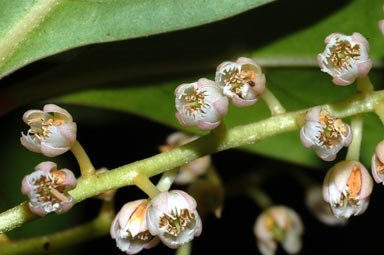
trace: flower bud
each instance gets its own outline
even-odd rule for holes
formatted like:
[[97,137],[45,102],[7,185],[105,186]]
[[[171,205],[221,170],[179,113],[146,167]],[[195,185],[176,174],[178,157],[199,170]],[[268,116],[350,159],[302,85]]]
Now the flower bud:
[[322,110],[320,106],[316,106],[308,111],[305,117],[306,123],[302,127],[300,133],[301,143],[307,148],[312,147],[318,156],[325,161],[331,161],[335,159],[337,153],[341,150],[343,146],[349,146],[352,140],[352,132],[350,126],[342,121],[340,118],[337,118]]
[[196,236],[200,236],[202,229],[202,223],[199,215],[196,209],[196,201],[191,196],[184,192],[179,190],[174,190],[166,192],[162,192],[151,200],[147,212],[147,217],[148,229],[152,235],[157,235],[165,245],[171,248],[176,248],[192,240]]
[[111,226],[110,230],[110,234],[112,238],[116,240],[116,244],[119,249],[124,252],[128,254],[135,254],[139,252],[143,249],[148,249],[154,247],[159,241],[157,237],[154,237],[149,233],[147,224],[146,215],[148,204],[148,200],[142,199],[126,203],[118,213],[115,218]]
[[58,215],[66,212],[74,205],[73,199],[67,192],[75,188],[76,186],[76,179],[72,171],[65,169],[57,170],[57,164],[47,161],[37,165],[34,172],[24,177],[21,190],[23,194],[28,195],[29,199],[28,206],[33,213],[43,216],[51,212],[56,212]]
[[329,204],[324,201],[322,193],[322,189],[321,185],[314,185],[316,186],[311,186],[306,192],[306,203],[307,207],[310,211],[318,220],[327,225],[343,225],[347,222],[345,218],[339,218],[335,217],[330,208]]
[[221,122],[222,117],[227,114],[228,106],[228,99],[222,95],[221,89],[217,85],[216,83],[205,78],[201,78],[196,82],[188,84],[183,84],[178,86],[175,91],[176,99],[175,101],[177,110],[176,117],[181,125],[186,126],[197,126],[201,130],[211,130],[217,127]]
[[[181,166],[179,171],[175,179],[175,183],[181,185],[191,183],[197,179],[200,176],[206,173],[211,166],[211,156],[204,156]],[[167,137],[166,141],[167,143],[166,145],[160,146],[160,149],[163,153],[172,149],[180,146],[197,139],[197,136],[191,136],[183,132],[175,132]]]
[[263,255],[270,255],[275,254],[277,247],[276,241],[280,242],[285,251],[290,254],[295,254],[299,252],[302,246],[301,237],[303,233],[303,225],[297,213],[291,209],[285,206],[274,206],[264,211],[259,217],[258,217],[254,226],[254,232],[256,236],[258,247],[260,251]]
[[384,141],[382,141],[376,146],[376,150],[375,153],[372,158],[372,162],[371,166],[372,170],[372,174],[376,183],[384,183]]
[[325,40],[326,47],[323,53],[317,55],[318,63],[321,68],[321,71],[326,72],[333,77],[333,82],[337,85],[345,86],[353,83],[357,77],[367,75],[372,66],[372,61],[369,57],[369,51],[370,49],[368,41],[359,33],[354,32],[351,37],[340,33],[334,33],[328,36]]
[[25,136],[23,132],[20,140],[23,146],[29,150],[34,152],[41,153],[48,157],[54,157],[64,153],[69,150],[76,140],[76,129],[77,131],[76,123],[74,123],[72,117],[65,109],[53,104],[48,104],[44,106],[43,111],[37,110],[30,110],[24,113],[23,117],[23,121],[31,127]]
[[251,59],[243,57],[239,57],[236,62],[232,62],[228,61],[222,63],[217,67],[215,81],[222,87],[224,95],[232,99],[232,102],[235,106],[242,107],[248,106],[253,104],[257,101],[259,96],[264,92],[266,80],[265,81],[265,76],[262,72],[260,66],[256,64],[256,62]]
[[330,203],[333,214],[337,217],[341,217],[348,218],[353,215],[360,215],[367,209],[369,202],[369,197],[372,191],[373,185],[373,181],[365,167],[359,161],[343,161],[338,163],[327,172],[323,185],[323,197],[326,202]]

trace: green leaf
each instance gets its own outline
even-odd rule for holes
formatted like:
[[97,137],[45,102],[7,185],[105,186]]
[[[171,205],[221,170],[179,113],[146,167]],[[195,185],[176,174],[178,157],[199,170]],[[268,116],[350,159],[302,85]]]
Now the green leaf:
[[271,0],[196,0],[192,1],[178,0],[73,0],[6,0],[0,2],[0,77],[38,59],[72,48],[93,43],[107,42],[144,36],[182,29],[212,22],[232,16],[258,6],[273,1]]

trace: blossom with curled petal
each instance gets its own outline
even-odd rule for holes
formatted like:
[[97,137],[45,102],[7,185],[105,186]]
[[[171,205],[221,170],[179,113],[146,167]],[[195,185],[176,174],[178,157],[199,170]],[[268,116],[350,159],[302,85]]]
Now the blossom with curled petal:
[[365,37],[356,32],[349,36],[339,33],[334,33],[326,37],[325,41],[326,47],[323,53],[318,54],[317,60],[320,67],[321,67],[321,71],[326,72],[333,77],[333,82],[337,85],[345,86],[353,83],[357,77],[366,76],[372,67],[372,61],[369,57],[369,53],[370,47],[368,42]]
[[72,171],[65,169],[57,170],[57,164],[47,161],[37,165],[34,172],[24,177],[22,184],[22,193],[29,196],[29,201],[28,206],[32,212],[40,216],[44,216],[50,212],[54,212],[60,214],[67,212],[73,205],[73,199],[67,192],[75,188],[76,186],[76,179]]
[[205,78],[201,78],[197,82],[186,84],[181,84],[176,88],[175,93],[176,98],[175,100],[177,112],[176,117],[182,126],[197,126],[201,130],[211,130],[217,127],[221,123],[221,119],[227,114],[228,108],[228,99],[224,96],[222,94],[221,90],[216,83]]
[[258,99],[260,95],[264,92],[266,80],[265,79],[265,75],[263,74],[260,66],[256,64],[256,62],[251,59],[243,57],[240,57],[234,62],[227,61],[222,63],[217,67],[215,80],[223,89],[223,94],[232,99],[232,103],[236,106],[241,107],[248,106],[254,104]]
[[116,240],[116,244],[119,249],[124,252],[128,254],[135,254],[139,252],[143,249],[148,249],[153,247],[158,244],[159,239],[153,236],[149,233],[146,219],[146,215],[148,204],[148,200],[146,199],[139,200],[133,201],[125,204],[115,217],[110,229],[110,234],[112,238]]
[[341,150],[343,146],[349,146],[352,140],[352,132],[350,126],[342,121],[340,118],[337,118],[322,110],[320,106],[316,106],[308,111],[305,117],[306,123],[302,127],[300,133],[301,143],[307,148],[312,147],[318,156],[325,161],[331,161],[335,159],[337,153]]
[[44,106],[43,111],[39,110],[30,110],[24,113],[23,118],[24,122],[30,126],[26,136],[23,132],[20,140],[23,146],[34,152],[41,153],[46,156],[53,157],[64,153],[69,150],[76,140],[76,133],[77,129],[76,125],[73,121],[72,117],[65,109],[53,104],[48,104]]
[[157,235],[165,245],[171,248],[176,248],[191,241],[196,236],[200,236],[202,229],[202,223],[199,215],[196,209],[196,201],[191,196],[184,192],[179,190],[171,190],[173,191],[163,192],[154,197],[150,202],[150,204],[147,210],[147,221],[149,232],[153,235]]
[[277,241],[280,242],[285,251],[290,254],[295,254],[299,252],[302,246],[301,238],[304,229],[300,218],[295,211],[285,206],[273,206],[264,211],[261,215],[259,215],[254,226],[254,232],[256,236],[258,247],[260,251],[263,255],[274,255],[277,248]]
[[314,185],[309,188],[306,192],[306,203],[307,207],[310,211],[318,220],[327,225],[335,226],[336,225],[342,225],[346,224],[347,220],[344,218],[338,218],[333,214],[331,209],[328,203],[324,201],[322,191],[322,186],[320,185]]
[[365,167],[359,161],[343,161],[338,163],[328,171],[323,183],[323,199],[330,204],[334,215],[337,217],[341,217],[348,218],[353,215],[355,216],[363,213],[367,208],[369,203],[369,199],[373,186],[373,182],[371,177]]
[[[179,171],[175,179],[175,183],[181,185],[187,184],[192,182],[196,180],[200,176],[206,173],[211,166],[211,156],[205,156],[200,158],[199,158],[181,166]],[[192,136],[187,134],[183,132],[175,132],[168,136],[166,140],[166,145],[160,146],[160,151],[165,152],[190,142],[198,138],[197,136]]]
[[375,153],[372,158],[372,162],[371,166],[372,170],[372,176],[373,176],[376,183],[383,183],[384,185],[384,141],[382,141],[376,146],[376,150]]

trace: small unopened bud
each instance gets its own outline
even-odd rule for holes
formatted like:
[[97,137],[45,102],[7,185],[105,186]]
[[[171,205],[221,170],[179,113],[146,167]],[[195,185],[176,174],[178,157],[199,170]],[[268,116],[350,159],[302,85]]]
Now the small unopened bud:
[[202,229],[202,223],[199,215],[196,209],[196,201],[191,196],[184,192],[179,190],[173,190],[168,192],[163,192],[154,197],[150,202],[147,213],[147,220],[149,232],[153,235],[158,236],[163,243],[170,248],[176,248],[191,241],[196,236],[200,236]]
[[23,146],[31,151],[43,154],[48,157],[54,157],[64,153],[70,149],[76,140],[76,133],[77,129],[76,125],[73,121],[72,117],[65,109],[53,104],[48,104],[44,106],[43,111],[39,110],[30,110],[24,113],[23,118],[24,122],[30,126],[26,136],[23,132],[20,140]]
[[232,103],[236,106],[241,107],[248,106],[254,104],[258,99],[260,95],[264,92],[266,80],[265,81],[265,76],[262,72],[260,66],[256,64],[256,62],[251,59],[243,57],[239,57],[236,62],[229,62],[231,61],[224,62],[219,65],[216,70],[216,82],[222,87],[224,95],[232,99]]
[[301,237],[303,233],[303,225],[297,213],[291,209],[285,206],[274,206],[264,211],[261,215],[259,215],[254,226],[254,232],[256,236],[258,248],[263,255],[274,255],[277,248],[277,242],[279,242],[287,253],[294,254],[300,252],[302,246]]
[[350,37],[340,33],[334,33],[328,36],[325,40],[326,47],[323,53],[318,54],[318,63],[321,68],[321,71],[326,72],[333,77],[333,82],[337,85],[345,86],[353,83],[357,77],[366,76],[372,67],[372,61],[369,57],[369,53],[370,47],[368,42],[365,37],[360,34],[355,32]]
[[124,252],[128,254],[135,254],[139,252],[143,249],[148,249],[153,247],[158,244],[159,238],[152,236],[148,230],[147,222],[146,218],[146,214],[148,206],[148,200],[142,199],[126,203],[118,213],[115,218],[111,226],[110,230],[110,234],[112,238],[116,240],[116,244],[119,249]]
[[348,218],[353,215],[356,216],[362,214],[367,208],[369,203],[369,199],[373,186],[373,182],[371,177],[365,167],[359,161],[343,161],[338,163],[327,172],[323,185],[323,199],[330,204],[334,215],[337,217],[341,217]]
[[342,121],[341,119],[331,115],[327,112],[322,110],[321,106],[317,106],[308,111],[305,117],[306,123],[302,127],[300,133],[301,143],[307,148],[312,147],[318,156],[325,161],[331,161],[335,159],[337,153],[341,150],[343,146],[349,146],[352,140],[352,132],[350,126]]
[[57,170],[57,166],[55,163],[47,161],[48,162],[43,162],[37,165],[34,172],[24,177],[22,184],[22,193],[28,195],[29,199],[29,207],[32,212],[41,216],[44,216],[51,212],[56,212],[58,215],[66,212],[73,206],[74,202],[72,197],[67,192],[75,188],[76,186],[76,179],[72,171],[65,169]]
[[205,78],[201,78],[196,82],[188,84],[183,84],[178,86],[175,91],[176,98],[175,100],[177,112],[176,117],[181,125],[186,126],[197,126],[201,130],[211,130],[219,126],[223,117],[227,114],[228,108],[228,99],[224,96],[222,94],[221,90],[216,83]]

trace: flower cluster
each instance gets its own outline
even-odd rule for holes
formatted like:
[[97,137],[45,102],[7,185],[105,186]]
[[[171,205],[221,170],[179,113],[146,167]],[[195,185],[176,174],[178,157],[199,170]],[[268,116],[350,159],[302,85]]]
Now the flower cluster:
[[139,200],[127,203],[116,216],[111,228],[111,237],[116,240],[117,245],[120,249],[128,254],[135,254],[143,249],[147,249],[156,245],[159,239],[166,245],[171,248],[176,248],[192,240],[196,236],[200,236],[202,229],[202,223],[199,215],[196,209],[196,201],[185,192],[178,190],[172,190],[172,191],[160,193],[151,200]]
[[175,91],[175,101],[177,112],[176,117],[181,125],[189,127],[196,126],[201,130],[211,130],[219,126],[223,117],[227,114],[228,108],[228,98],[230,98],[235,106],[242,107],[254,104],[265,89],[265,77],[260,68],[254,61],[248,58],[241,57],[235,62],[224,62],[217,67],[215,82],[204,78],[199,79],[197,82],[179,85]]

